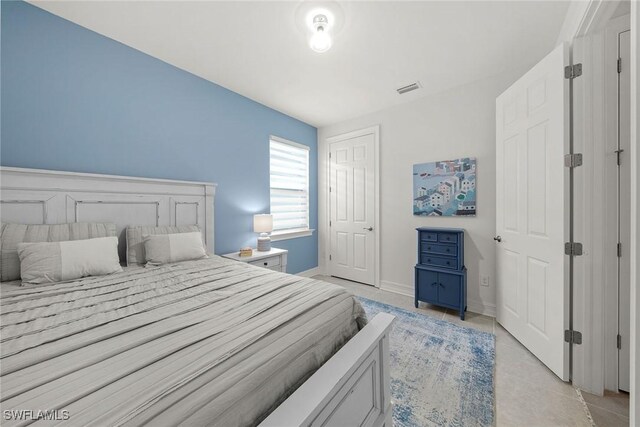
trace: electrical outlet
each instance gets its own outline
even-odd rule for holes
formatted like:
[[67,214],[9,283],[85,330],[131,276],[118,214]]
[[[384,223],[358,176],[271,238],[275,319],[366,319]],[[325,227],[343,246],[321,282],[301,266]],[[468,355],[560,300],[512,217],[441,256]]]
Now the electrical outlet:
[[487,287],[489,287],[489,276],[483,276],[481,279],[481,285]]

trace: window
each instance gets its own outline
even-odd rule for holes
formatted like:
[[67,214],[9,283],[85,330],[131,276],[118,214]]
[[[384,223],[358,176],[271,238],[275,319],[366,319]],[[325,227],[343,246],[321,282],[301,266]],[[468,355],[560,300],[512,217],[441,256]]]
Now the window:
[[273,217],[273,235],[277,241],[278,236],[298,237],[311,234],[309,227],[309,147],[272,136],[270,140],[270,197],[271,213]]

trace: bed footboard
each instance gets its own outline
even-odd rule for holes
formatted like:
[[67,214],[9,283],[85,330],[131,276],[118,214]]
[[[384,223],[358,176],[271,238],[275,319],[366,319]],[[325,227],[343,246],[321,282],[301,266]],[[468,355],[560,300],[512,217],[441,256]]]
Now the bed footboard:
[[260,424],[261,427],[314,426],[360,426],[391,427],[392,406],[390,396],[389,348],[389,332],[395,316],[385,313],[379,313],[314,374]]

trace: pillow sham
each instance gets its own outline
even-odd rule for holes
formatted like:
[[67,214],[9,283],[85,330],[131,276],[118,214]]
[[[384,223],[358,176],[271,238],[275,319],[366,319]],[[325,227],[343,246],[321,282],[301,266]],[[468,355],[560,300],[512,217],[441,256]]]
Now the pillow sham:
[[140,226],[128,227],[126,231],[127,255],[127,265],[145,264],[146,260],[145,253],[144,236],[151,235],[162,235],[182,233],[193,232],[197,231],[200,232],[200,228],[196,225],[185,225],[181,226]]
[[3,223],[0,229],[0,281],[10,281],[20,279],[20,261],[17,249],[18,244],[25,242],[57,242],[116,236],[116,226],[112,223],[76,223],[54,224],[21,224]]
[[119,261],[118,250],[118,237],[103,237],[92,239],[58,242],[18,243],[18,253],[20,261],[22,282],[34,284],[51,283],[76,279],[83,277],[104,275],[122,271]]
[[202,241],[202,236],[200,232],[194,232],[158,235],[148,235],[144,236],[144,243],[147,265],[159,265],[174,262],[206,258],[208,257]]

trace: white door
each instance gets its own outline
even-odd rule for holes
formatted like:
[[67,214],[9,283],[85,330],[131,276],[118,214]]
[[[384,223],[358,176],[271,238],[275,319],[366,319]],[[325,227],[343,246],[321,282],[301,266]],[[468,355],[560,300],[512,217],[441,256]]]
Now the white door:
[[496,99],[496,183],[497,277],[497,320],[501,324],[559,377],[568,381],[568,348],[564,341],[565,319],[567,296],[565,289],[565,258],[564,251],[566,210],[565,205],[565,171],[563,157],[568,147],[568,135],[569,81],[564,78],[564,67],[568,62],[568,50],[564,43],[547,56]]
[[619,102],[618,121],[618,148],[620,152],[620,164],[618,169],[619,177],[619,240],[621,247],[619,254],[619,320],[618,327],[620,338],[620,343],[618,357],[618,388],[628,392],[630,388],[630,294],[630,219],[631,207],[630,202],[631,192],[630,183],[631,179],[629,155],[630,151],[630,96],[631,92],[630,83],[630,31],[626,31],[619,34],[619,57],[621,61],[620,71],[618,75],[618,97]]
[[329,271],[330,275],[371,285],[375,284],[375,254],[377,230],[375,226],[375,132],[357,132],[332,138],[329,142],[330,162],[330,244]]

